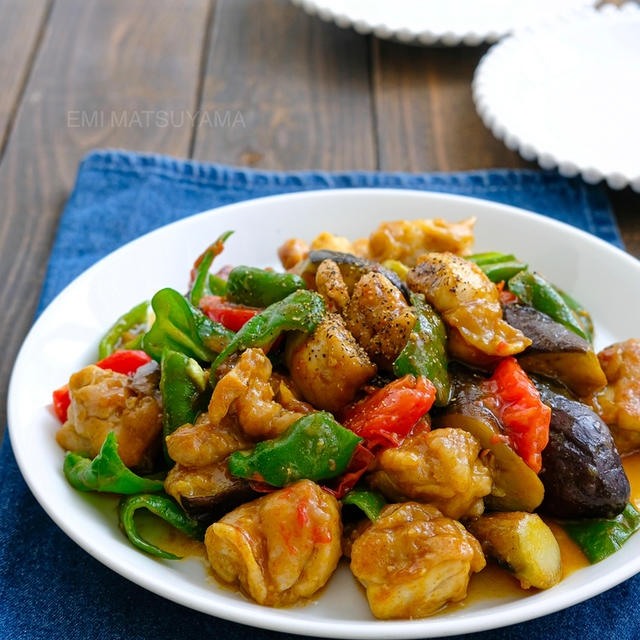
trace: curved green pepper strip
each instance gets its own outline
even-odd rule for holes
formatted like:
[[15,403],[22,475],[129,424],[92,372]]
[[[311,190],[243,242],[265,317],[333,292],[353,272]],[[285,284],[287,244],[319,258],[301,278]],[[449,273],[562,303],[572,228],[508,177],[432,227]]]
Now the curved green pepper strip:
[[198,309],[194,307],[178,292],[170,288],[166,288],[159,291],[153,296],[151,304],[156,316],[155,322],[143,338],[142,347],[155,360],[160,361],[165,348],[182,353],[199,361],[210,362],[214,359],[216,353],[230,343],[234,334],[223,326],[210,320]]
[[209,291],[211,295],[223,297],[226,295],[227,285],[227,281],[224,279],[214,274],[209,275],[208,283]]
[[597,519],[563,523],[563,526],[569,535],[578,545],[592,564],[600,561],[617,551],[634,533],[640,529],[640,513],[629,503],[622,512],[615,519]]
[[111,354],[120,346],[124,346],[127,348],[135,348],[130,345],[135,344],[135,339],[124,345],[121,345],[123,334],[137,327],[146,327],[148,315],[149,301],[144,301],[131,309],[120,317],[106,333],[100,341],[98,349],[98,360],[102,360]]
[[516,259],[513,254],[506,254],[498,252],[486,252],[484,253],[480,253],[467,256],[465,258],[481,267],[487,265],[511,261]]
[[538,273],[531,273],[522,271],[509,280],[507,284],[509,291],[515,294],[525,303],[544,313],[581,337],[588,340],[588,337],[572,311],[553,285]]
[[155,515],[161,518],[177,529],[191,537],[200,540],[204,540],[205,527],[201,525],[184,513],[181,509],[172,499],[165,495],[140,494],[123,498],[119,504],[119,521],[122,529],[132,544],[138,548],[152,555],[167,559],[181,559],[181,557],[160,548],[143,539],[138,532],[134,520],[135,512],[139,509],[146,509]]
[[594,327],[592,319],[588,311],[577,301],[564,291],[556,286],[552,285],[557,292],[562,298],[574,314],[574,315],[582,327],[589,341],[593,342]]
[[198,258],[194,264],[195,274],[189,297],[191,303],[196,306],[204,295],[212,295],[209,285],[209,270],[215,257],[221,253],[224,247],[224,243],[234,231],[226,231],[219,236],[214,243],[209,246]]
[[423,295],[412,293],[411,300],[416,316],[416,322],[407,343],[393,364],[393,372],[399,378],[409,374],[416,376],[425,376],[433,383],[436,389],[436,406],[442,406],[448,404],[451,394],[451,383],[447,368],[448,361],[446,351],[446,329],[441,319],[431,306],[425,302]]
[[97,456],[92,460],[88,457],[80,453],[72,452],[67,453],[64,460],[63,471],[68,482],[76,489],[82,491],[93,491],[126,494],[133,494],[141,492],[154,492],[163,490],[163,482],[138,476],[125,466],[118,454],[118,446],[115,433],[109,432]]
[[526,270],[528,265],[517,260],[513,254],[504,254],[497,252],[487,252],[466,257],[466,259],[477,264],[480,268],[491,281],[495,283],[508,280],[521,271]]
[[282,487],[304,478],[317,481],[336,477],[345,471],[358,444],[362,439],[336,422],[329,412],[318,412],[306,415],[295,422],[283,433],[275,439],[259,442],[251,452],[235,452],[227,459],[230,473],[236,476],[265,482],[276,487]]
[[304,280],[298,275],[286,273],[278,273],[248,266],[237,266],[229,273],[226,296],[229,301],[239,304],[256,307],[266,307],[283,299],[294,291],[307,288]]
[[352,505],[358,507],[371,521],[375,522],[378,518],[382,509],[388,504],[383,496],[376,492],[364,490],[351,490],[342,500],[343,505]]
[[325,307],[323,299],[319,294],[308,290],[297,290],[278,302],[274,303],[252,318],[236,333],[227,346],[217,357],[212,364],[211,370],[215,371],[224,360],[237,351],[252,347],[266,347],[273,343],[282,332],[288,330],[295,330],[310,333],[319,325],[325,314]]
[[187,423],[193,423],[198,414],[206,408],[209,394],[205,393],[207,389],[207,377],[205,372],[195,360],[182,353],[166,349],[162,355],[161,368],[160,390],[163,401],[163,437],[165,438],[179,427]]

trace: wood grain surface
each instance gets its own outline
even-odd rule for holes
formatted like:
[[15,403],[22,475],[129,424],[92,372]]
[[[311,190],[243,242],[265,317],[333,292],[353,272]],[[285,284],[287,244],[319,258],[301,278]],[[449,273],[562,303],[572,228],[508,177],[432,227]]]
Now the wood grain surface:
[[[65,0],[0,0],[0,269],[3,322],[0,326],[0,432],[6,421],[5,402],[9,373],[20,344],[31,324],[59,216],[71,190],[80,159],[89,149],[108,146],[194,157],[200,160],[277,169],[375,169],[405,171],[449,171],[503,167],[537,167],[510,151],[485,128],[472,105],[470,85],[473,72],[487,47],[419,48],[378,40],[312,18],[286,0]],[[640,258],[640,196],[628,190],[609,194],[628,251]]]

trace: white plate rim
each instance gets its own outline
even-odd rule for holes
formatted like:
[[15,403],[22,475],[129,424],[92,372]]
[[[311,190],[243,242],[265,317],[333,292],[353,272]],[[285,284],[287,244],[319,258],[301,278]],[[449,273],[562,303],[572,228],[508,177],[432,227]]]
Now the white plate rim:
[[[41,490],[31,476],[25,445],[19,438],[14,399],[19,382],[18,377],[24,353],[29,342],[46,319],[47,310],[64,299],[66,293],[82,279],[87,279],[113,256],[123,252],[141,238],[152,238],[158,234],[166,233],[188,220],[207,217],[224,212],[237,214],[260,205],[264,201],[303,201],[308,198],[344,198],[356,200],[364,195],[380,197],[416,197],[443,203],[464,203],[481,210],[495,210],[541,222],[559,230],[576,234],[582,241],[613,253],[640,276],[640,262],[630,255],[595,236],[557,220],[515,207],[467,196],[416,190],[359,188],[355,189],[332,189],[275,195],[245,201],[216,208],[165,225],[129,242],[98,261],[70,283],[50,302],[27,335],[16,359],[10,380],[8,396],[8,432],[19,468],[30,490],[48,515],[78,545],[103,564],[142,587],[156,594],[193,609],[235,622],[260,628],[311,636],[345,638],[414,638],[444,636],[488,630],[526,621],[561,610],[583,601],[617,585],[640,571],[640,558],[576,589],[569,595],[550,603],[540,612],[535,595],[519,602],[515,609],[509,604],[495,607],[490,611],[477,613],[467,619],[447,620],[446,616],[409,621],[322,622],[314,621],[312,628],[304,619],[286,618],[286,611],[253,605],[250,609],[227,602],[216,603],[208,598],[187,597],[166,585],[162,585],[131,569],[122,561],[114,560],[77,531],[57,512],[51,508]],[[500,621],[494,620],[498,613]]]
[[[365,16],[353,15],[346,12],[339,12],[328,6],[324,0],[290,0],[297,6],[301,7],[310,15],[314,15],[327,22],[331,22],[342,28],[352,28],[362,35],[372,34],[379,38],[396,40],[403,43],[422,46],[457,46],[461,45],[470,46],[477,46],[483,43],[494,43],[514,29],[486,31],[454,28],[443,31],[419,30],[414,27],[410,21],[400,27],[384,23],[373,22]],[[593,6],[598,0],[575,0],[564,10],[569,12],[586,7]]]
[[604,24],[608,22],[614,24],[622,21],[633,20],[640,24],[640,6],[631,0],[620,6],[606,5],[599,9],[589,8],[567,15],[558,17],[537,26],[517,31],[493,46],[481,59],[474,73],[472,84],[472,97],[478,114],[487,128],[510,149],[517,151],[526,161],[536,161],[544,169],[557,169],[560,174],[568,178],[580,175],[588,184],[596,184],[603,180],[614,190],[621,190],[628,186],[636,192],[640,192],[640,174],[630,175],[622,171],[603,172],[594,166],[584,166],[569,157],[558,157],[547,150],[539,147],[534,140],[522,136],[519,132],[510,130],[501,120],[500,115],[495,109],[487,89],[492,83],[486,79],[492,67],[501,57],[508,56],[514,47],[526,46],[540,34],[547,37],[557,31],[561,31],[567,24],[599,20]]

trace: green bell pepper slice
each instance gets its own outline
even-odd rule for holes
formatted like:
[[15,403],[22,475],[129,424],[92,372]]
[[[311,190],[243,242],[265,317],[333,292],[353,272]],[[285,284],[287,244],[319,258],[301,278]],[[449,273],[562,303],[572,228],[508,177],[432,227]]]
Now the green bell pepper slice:
[[581,549],[592,564],[601,561],[621,548],[626,541],[640,528],[640,513],[632,504],[628,504],[622,512],[614,519],[597,519],[564,523],[563,526],[571,538]]
[[521,271],[526,270],[528,265],[516,259],[513,254],[505,254],[498,252],[487,252],[468,256],[466,259],[477,264],[492,282],[497,283],[508,280]]
[[138,328],[146,330],[146,326],[148,318],[149,305],[149,301],[144,301],[131,309],[120,317],[105,334],[100,341],[98,349],[98,360],[101,360],[112,354],[118,348],[136,348],[138,340],[123,343],[123,336],[126,332],[134,330]]
[[132,544],[136,547],[152,555],[166,559],[181,559],[181,557],[160,548],[142,538],[137,530],[134,519],[135,512],[140,509],[146,509],[187,535],[198,540],[203,540],[206,528],[185,514],[181,509],[172,499],[165,495],[149,494],[139,494],[126,497],[120,501],[118,509],[120,526]]
[[215,257],[223,251],[224,243],[233,233],[233,231],[225,231],[197,258],[194,264],[195,275],[189,296],[190,303],[197,306],[201,298],[206,295],[213,295],[210,286],[210,281],[209,271]]
[[156,316],[155,322],[143,338],[142,345],[145,352],[157,361],[161,360],[164,348],[180,352],[199,361],[211,362],[217,353],[222,350],[231,342],[234,335],[231,331],[207,318],[201,311],[193,306],[178,292],[170,288],[166,288],[159,291],[153,296],[151,304]]
[[342,500],[343,505],[352,505],[358,507],[371,521],[375,522],[379,517],[381,511],[388,504],[383,496],[376,492],[365,490],[356,490],[349,491]]
[[144,478],[132,472],[122,461],[118,454],[118,446],[115,433],[111,431],[107,436],[97,456],[92,460],[88,457],[80,453],[72,452],[67,453],[64,460],[63,471],[68,482],[77,490],[86,492],[91,491],[127,494],[134,494],[142,492],[155,492],[163,490],[163,481]]
[[338,476],[345,471],[358,444],[362,439],[336,422],[329,412],[316,412],[304,416],[292,424],[286,431],[276,438],[258,443],[251,452],[234,452],[228,459],[228,466],[231,474],[239,477],[261,481],[276,487],[282,487],[301,479],[309,479],[315,481],[324,480]]
[[436,396],[435,405],[444,406],[450,401],[451,393],[451,383],[447,368],[448,362],[446,351],[446,330],[444,324],[436,312],[425,300],[423,295],[411,293],[411,301],[416,317],[416,322],[407,343],[393,364],[393,370],[395,375],[400,378],[408,374],[427,377],[434,385],[436,389]]
[[182,353],[166,349],[163,353],[161,364],[160,390],[163,401],[163,433],[164,439],[182,425],[194,422],[198,414],[206,408],[210,394],[206,393],[208,385],[207,375],[196,361]]
[[239,304],[255,307],[267,307],[283,299],[295,291],[307,288],[304,280],[298,275],[286,273],[278,273],[248,266],[237,266],[229,273],[226,296],[229,301]]
[[583,338],[589,340],[588,336],[572,311],[555,287],[540,274],[522,271],[509,280],[507,284],[509,291],[515,294],[525,303],[546,314],[556,321]]
[[283,331],[292,330],[310,333],[319,325],[325,314],[325,305],[322,297],[313,291],[305,290],[296,290],[285,298],[271,305],[244,324],[212,363],[211,370],[215,371],[228,357],[237,351],[252,347],[266,347],[272,344]]

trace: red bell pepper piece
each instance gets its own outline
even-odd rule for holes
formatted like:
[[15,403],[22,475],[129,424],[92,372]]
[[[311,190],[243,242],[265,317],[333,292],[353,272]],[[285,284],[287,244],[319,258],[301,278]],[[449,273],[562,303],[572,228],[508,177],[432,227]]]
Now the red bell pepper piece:
[[262,309],[232,303],[219,296],[203,296],[199,302],[200,309],[211,319],[236,332],[249,320],[262,311]]
[[364,473],[368,470],[370,465],[375,458],[374,454],[368,449],[360,443],[356,447],[346,471],[332,482],[331,486],[325,485],[321,485],[324,490],[330,493],[338,499],[343,498],[357,483]]
[[542,462],[541,453],[549,441],[549,427],[551,416],[551,409],[542,403],[539,392],[515,359],[510,357],[501,361],[490,378],[482,384],[488,395],[483,399],[483,403],[495,414],[502,424],[511,445],[529,467],[537,473],[541,470]]
[[424,376],[416,377],[412,375],[406,375],[380,389],[367,398],[347,408],[343,414],[343,425],[365,439],[367,448],[371,450],[378,447],[386,448],[398,446],[409,433],[417,422],[429,411],[435,399],[436,390],[433,384]]
[[[151,357],[143,351],[139,350],[119,350],[94,364],[103,369],[109,369],[124,375],[131,375],[141,366],[151,361]],[[53,406],[57,417],[63,423],[67,420],[68,408],[70,403],[69,385],[65,385],[53,391]]]

